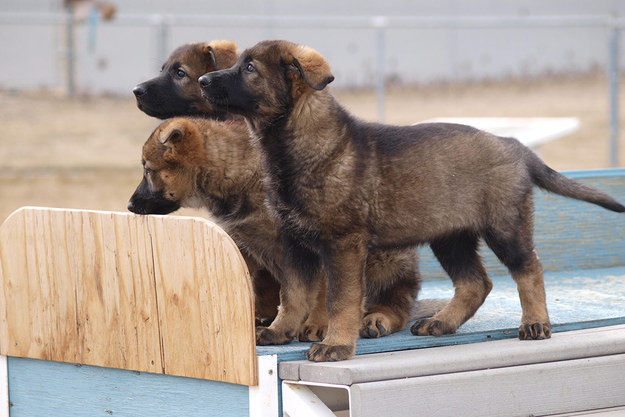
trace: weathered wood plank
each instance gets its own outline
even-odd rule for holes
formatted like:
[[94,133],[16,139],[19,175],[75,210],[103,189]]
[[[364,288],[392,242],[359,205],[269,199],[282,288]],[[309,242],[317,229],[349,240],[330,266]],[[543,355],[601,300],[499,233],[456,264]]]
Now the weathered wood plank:
[[[545,283],[547,291],[547,304],[555,333],[580,329],[625,324],[625,266],[607,269],[549,272],[545,274]],[[521,316],[521,311],[516,284],[509,276],[491,276],[494,285],[493,289],[474,317],[461,326],[455,334],[440,336],[414,336],[410,331],[410,322],[405,329],[386,337],[373,339],[363,338],[357,340],[356,355],[474,343],[507,339],[517,339],[517,331]],[[294,342],[283,346],[257,346],[258,355],[278,354],[279,361],[303,360],[311,344],[303,342]],[[453,294],[453,289],[450,279],[439,281],[430,280],[424,282],[419,296],[425,298],[450,298]]]
[[[240,364],[250,361],[256,362],[253,303],[253,292],[246,267],[236,246],[222,230],[216,227],[206,227],[207,222],[201,221],[190,222],[188,218],[177,218],[158,216],[152,218],[150,225],[153,236],[155,275],[159,314],[161,321],[163,362],[167,372],[176,375],[185,375],[208,379],[225,380],[239,383],[254,376],[241,371],[246,367],[238,368]],[[171,253],[171,241],[179,242],[178,254]],[[227,240],[229,245],[215,243]],[[246,366],[255,369],[251,362]]]
[[248,270],[235,244],[221,229],[206,220],[171,216],[138,216],[128,213],[121,213],[33,208],[23,208],[14,213],[0,228],[0,353],[5,355],[162,373],[254,385],[257,379],[254,332],[253,295]]

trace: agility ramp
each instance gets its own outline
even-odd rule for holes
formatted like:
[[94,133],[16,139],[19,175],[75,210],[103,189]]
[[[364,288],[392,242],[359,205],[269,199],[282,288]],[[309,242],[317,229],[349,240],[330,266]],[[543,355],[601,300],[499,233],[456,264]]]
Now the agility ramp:
[[[219,227],[204,219],[170,216],[139,216],[135,214],[42,208],[22,208],[7,219],[0,230],[0,416],[57,416],[113,415],[152,416],[313,416],[494,415],[539,415],[620,407],[625,406],[625,293],[625,218],[589,204],[536,192],[536,246],[545,267],[548,304],[554,326],[554,338],[544,341],[517,341],[516,328],[520,320],[520,307],[513,281],[488,252],[483,253],[495,287],[481,310],[455,334],[442,337],[414,337],[408,329],[381,339],[359,339],[355,359],[336,363],[311,363],[303,360],[310,343],[294,343],[284,346],[255,346],[252,284],[237,246]],[[427,250],[421,252],[421,273],[425,280],[420,297],[450,297],[453,288]],[[625,202],[625,170],[576,172],[569,174]]]

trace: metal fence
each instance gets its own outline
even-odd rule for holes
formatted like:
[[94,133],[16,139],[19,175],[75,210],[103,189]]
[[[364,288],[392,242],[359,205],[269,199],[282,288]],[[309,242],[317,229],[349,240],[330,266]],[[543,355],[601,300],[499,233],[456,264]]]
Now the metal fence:
[[[458,17],[432,16],[355,16],[351,17],[313,16],[295,16],[199,15],[181,14],[171,15],[128,15],[120,14],[107,25],[123,27],[150,27],[156,31],[157,55],[161,61],[165,61],[170,49],[168,43],[172,27],[271,28],[306,29],[356,29],[373,31],[375,35],[376,75],[375,87],[377,99],[378,119],[383,122],[385,110],[385,81],[387,77],[386,61],[387,47],[387,32],[392,29],[462,29],[557,28],[600,28],[609,31],[609,36],[605,45],[608,55],[607,75],[609,80],[610,116],[610,165],[618,166],[619,108],[619,44],[620,32],[625,26],[625,19],[617,16],[604,15],[584,16],[465,16]],[[66,66],[67,91],[70,96],[74,93],[74,23],[70,13],[0,13],[0,25],[59,25],[67,27]]]

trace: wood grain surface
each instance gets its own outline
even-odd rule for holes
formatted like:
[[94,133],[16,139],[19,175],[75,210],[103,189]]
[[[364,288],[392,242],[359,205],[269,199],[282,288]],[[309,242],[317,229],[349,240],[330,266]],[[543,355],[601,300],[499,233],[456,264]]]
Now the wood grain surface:
[[124,213],[38,208],[22,208],[11,215],[0,228],[0,353],[4,355],[93,365],[253,385],[258,383],[254,335],[253,294],[249,274],[236,245],[220,228],[204,219],[172,216],[140,216]]

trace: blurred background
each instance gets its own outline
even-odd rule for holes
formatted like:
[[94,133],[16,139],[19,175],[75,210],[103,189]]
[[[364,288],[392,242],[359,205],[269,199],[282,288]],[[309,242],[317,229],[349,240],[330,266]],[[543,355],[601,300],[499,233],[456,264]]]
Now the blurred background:
[[0,222],[21,205],[32,205],[124,211],[129,198],[141,177],[141,146],[159,122],[137,110],[131,90],[137,84],[157,75],[170,52],[184,42],[231,39],[243,49],[263,39],[279,38],[306,44],[320,51],[330,63],[336,78],[331,87],[339,100],[354,114],[367,120],[407,125],[435,117],[576,117],[579,121],[579,129],[536,149],[549,165],[558,170],[590,169],[625,165],[625,144],[619,129],[625,117],[618,101],[622,91],[621,70],[625,61],[621,39],[625,0],[570,0],[530,1],[464,0],[318,1],[266,0],[257,1],[131,0],[122,1],[0,0],[0,177]]

